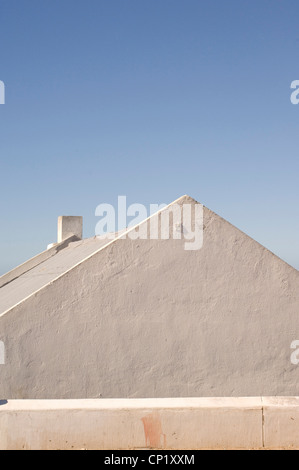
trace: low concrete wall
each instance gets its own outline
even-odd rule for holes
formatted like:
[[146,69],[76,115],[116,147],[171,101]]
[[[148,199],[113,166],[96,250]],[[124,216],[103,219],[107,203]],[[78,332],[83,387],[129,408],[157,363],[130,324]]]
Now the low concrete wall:
[[179,450],[210,449],[228,449],[299,448],[299,398],[221,398],[133,399],[61,400],[24,400],[0,401],[0,450],[31,449],[103,449],[107,450],[124,449],[164,449]]
[[262,399],[263,404],[264,426],[264,445],[266,448],[281,449],[299,449],[299,397],[267,397]]

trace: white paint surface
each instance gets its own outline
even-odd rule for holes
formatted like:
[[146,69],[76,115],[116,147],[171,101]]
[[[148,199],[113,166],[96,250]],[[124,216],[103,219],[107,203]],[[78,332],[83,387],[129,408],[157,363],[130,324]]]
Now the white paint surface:
[[14,400],[0,403],[0,450],[10,450],[103,449],[107,450],[160,449],[176,450],[215,449],[299,449],[299,397],[255,397],[247,398],[241,397],[231,398],[220,398],[115,399],[93,400]]
[[[299,369],[290,362],[290,343],[299,337],[299,273],[252,239],[209,210],[204,207],[204,247],[197,251],[184,251],[184,240],[144,240],[116,239],[46,285],[0,317],[0,333],[6,347],[6,364],[0,368],[0,396],[4,398],[84,398],[221,396],[299,395]],[[196,203],[191,198],[183,197],[179,203]]]
[[12,401],[0,406],[0,449],[10,450],[21,449],[38,449],[42,450],[61,449],[180,449],[195,449],[262,448],[262,406],[260,398],[208,399],[184,399],[96,400],[64,400]]
[[80,216],[60,216],[58,219],[57,238],[57,242],[60,243],[68,238],[75,235],[78,239],[82,239],[83,229],[83,218]]

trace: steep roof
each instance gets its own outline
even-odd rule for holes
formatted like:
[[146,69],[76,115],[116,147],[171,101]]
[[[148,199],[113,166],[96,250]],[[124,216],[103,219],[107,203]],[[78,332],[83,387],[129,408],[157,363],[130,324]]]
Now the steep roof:
[[[87,258],[91,256],[111,243],[111,239],[104,237],[97,237],[81,240],[76,240],[76,236],[71,238],[53,248],[48,251],[42,253],[8,273],[0,277],[0,314],[10,309],[60,276],[67,272],[78,264],[83,262]],[[178,202],[181,204],[188,202],[193,204],[197,202],[188,196],[183,196],[166,207],[166,209]],[[242,234],[264,250],[268,250],[245,234]],[[220,217],[214,214],[219,219],[241,233],[238,229]],[[124,230],[115,235],[115,239],[120,235],[125,234],[131,230]],[[211,215],[213,212],[205,208]],[[155,213],[150,219],[156,217]],[[286,264],[283,260],[279,260],[283,263]]]
[[[291,345],[299,336],[299,272],[290,266],[254,240],[208,209],[203,206],[203,246],[195,251],[186,251],[184,239],[133,239],[122,235],[112,241],[93,239],[80,242],[69,241],[67,247],[60,246],[10,273],[0,290],[1,306],[6,309],[0,316],[0,340],[6,345],[7,363],[0,368],[0,396],[14,398],[173,397],[196,396],[252,396],[299,395],[298,369],[291,360]],[[179,205],[197,203],[185,195],[177,201]],[[162,219],[161,212],[141,223],[138,228],[157,218]]]
[[8,310],[61,275],[76,265],[108,243],[108,240],[98,237],[71,242],[61,250],[57,250],[51,257],[39,262],[37,258],[37,264],[31,268],[22,273],[15,278],[0,288],[0,314]]

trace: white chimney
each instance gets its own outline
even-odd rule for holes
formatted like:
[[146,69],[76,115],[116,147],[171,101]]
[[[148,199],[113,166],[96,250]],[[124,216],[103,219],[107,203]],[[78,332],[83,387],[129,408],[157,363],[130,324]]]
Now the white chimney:
[[58,219],[58,235],[57,242],[60,243],[70,237],[74,235],[81,240],[83,235],[83,217],[79,216],[60,216]]

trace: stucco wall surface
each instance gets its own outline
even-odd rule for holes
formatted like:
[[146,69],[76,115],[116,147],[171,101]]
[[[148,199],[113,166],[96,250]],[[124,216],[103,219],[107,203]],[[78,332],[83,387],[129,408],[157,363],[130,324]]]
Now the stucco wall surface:
[[[299,395],[299,368],[291,363],[291,343],[299,337],[299,273],[256,242],[208,209],[204,207],[204,234],[203,247],[196,251],[184,251],[184,240],[145,240],[117,239],[0,316],[0,338],[5,344],[5,365],[0,366],[0,398],[134,398],[159,397]],[[180,202],[196,203],[192,199],[185,197]]]

